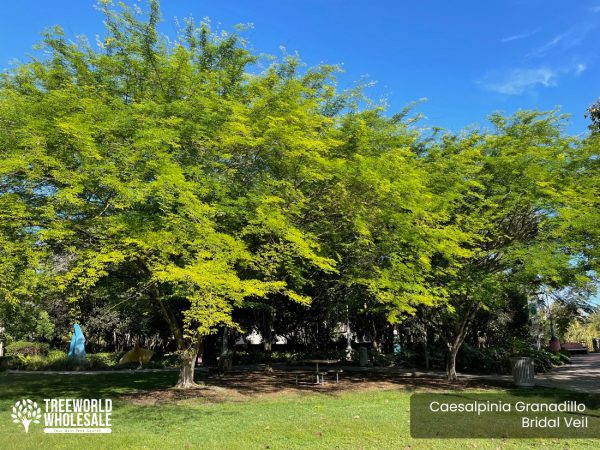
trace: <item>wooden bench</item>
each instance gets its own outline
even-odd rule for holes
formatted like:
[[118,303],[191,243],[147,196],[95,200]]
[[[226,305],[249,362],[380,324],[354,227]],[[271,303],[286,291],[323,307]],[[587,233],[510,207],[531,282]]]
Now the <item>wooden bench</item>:
[[561,349],[569,351],[571,354],[578,353],[582,353],[586,354],[588,353],[588,349],[586,345],[582,343],[578,342],[567,342],[562,344],[561,345]]

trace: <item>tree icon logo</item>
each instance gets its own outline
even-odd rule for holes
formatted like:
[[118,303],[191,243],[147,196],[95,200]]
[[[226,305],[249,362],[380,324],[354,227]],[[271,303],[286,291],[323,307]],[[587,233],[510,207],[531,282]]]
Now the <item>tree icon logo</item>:
[[22,423],[27,434],[29,431],[29,427],[31,423],[39,423],[42,416],[41,410],[37,403],[29,399],[25,400],[21,400],[16,402],[12,409],[13,413],[11,415],[14,423]]

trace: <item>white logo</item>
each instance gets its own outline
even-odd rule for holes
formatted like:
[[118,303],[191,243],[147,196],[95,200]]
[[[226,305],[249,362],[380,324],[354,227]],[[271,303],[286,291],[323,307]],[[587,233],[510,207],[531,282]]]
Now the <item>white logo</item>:
[[28,434],[31,423],[40,424],[43,417],[44,428],[42,432],[55,434],[74,433],[111,433],[112,399],[52,398],[54,399],[43,399],[44,411],[42,415],[42,409],[36,402],[29,399],[17,401],[13,407],[11,416],[14,423],[21,423]]
[[54,399],[44,399],[45,406],[44,423],[45,424],[44,433],[111,433],[112,399],[96,399],[56,398]]
[[28,399],[26,400],[21,400],[16,402],[12,409],[13,413],[11,415],[14,423],[22,423],[26,433],[28,433],[30,424],[33,423],[39,424],[42,416],[41,408],[38,406],[37,402]]

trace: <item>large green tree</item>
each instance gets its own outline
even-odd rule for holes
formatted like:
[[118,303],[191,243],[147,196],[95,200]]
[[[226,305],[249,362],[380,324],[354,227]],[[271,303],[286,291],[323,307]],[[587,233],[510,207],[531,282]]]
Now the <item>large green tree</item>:
[[458,270],[444,273],[438,280],[448,291],[448,307],[438,310],[434,318],[448,347],[447,375],[450,380],[456,379],[456,356],[465,338],[470,322],[479,309],[494,311],[512,290],[533,297],[542,289],[559,290],[569,286],[583,286],[591,282],[590,258],[582,252],[580,237],[576,231],[581,225],[581,214],[590,202],[593,178],[581,176],[582,170],[589,162],[589,154],[579,141],[562,133],[562,118],[554,113],[520,112],[508,118],[496,114],[491,117],[494,132],[474,132],[461,136],[447,136],[425,157],[431,168],[433,187],[439,195],[453,199],[448,220],[470,237],[463,246],[469,252],[458,261]]
[[[0,177],[3,210],[1,239],[7,242],[1,263],[12,278],[3,278],[2,300],[39,295],[44,291],[57,293],[72,306],[73,318],[83,320],[77,306],[101,281],[123,272],[129,274],[129,289],[161,311],[173,334],[181,361],[179,388],[192,387],[195,359],[204,337],[223,325],[234,326],[230,312],[245,299],[279,294],[304,303],[308,298],[289,289],[285,277],[265,261],[269,255],[285,255],[294,265],[333,270],[333,261],[320,256],[316,238],[293,222],[299,210],[290,207],[290,200],[301,205],[289,177],[304,176],[301,162],[325,148],[327,123],[316,107],[319,101],[305,98],[310,86],[288,75],[292,60],[274,66],[261,75],[251,75],[246,66],[255,60],[236,35],[212,34],[207,24],[196,25],[189,20],[174,44],[158,34],[159,3],[151,0],[145,20],[126,5],[117,13],[108,2],[102,2],[107,32],[95,47],[84,40],[69,42],[59,27],[47,32],[42,46],[47,54],[4,75],[0,89],[0,122],[2,126]],[[270,97],[263,94],[279,89],[281,93]],[[31,283],[44,283],[36,292]]]
[[448,345],[448,378],[456,378],[455,359],[473,315],[482,308],[490,311],[511,292],[532,296],[539,288],[556,289],[588,283],[598,265],[598,138],[595,134],[583,143],[563,135],[559,116],[526,111],[509,118],[493,115],[493,129],[426,137],[403,112],[391,116],[356,92],[338,93],[334,77],[335,67],[305,68],[294,56],[264,62],[251,53],[237,33],[212,33],[208,24],[187,20],[171,41],[159,33],[159,4],[150,0],[147,13],[101,1],[107,32],[94,43],[68,40],[59,27],[44,33],[41,56],[4,74],[0,82],[0,266],[0,299],[7,307],[48,297],[73,319],[83,321],[94,297],[104,304],[136,301],[162,315],[175,341],[181,365],[178,387],[194,387],[194,362],[205,337],[224,326],[238,328],[232,317],[234,308],[246,306],[257,318],[243,323],[260,328],[269,343],[274,321],[293,302],[306,306],[316,297],[313,328],[353,318],[367,328],[376,348],[385,322],[395,322],[424,309]]

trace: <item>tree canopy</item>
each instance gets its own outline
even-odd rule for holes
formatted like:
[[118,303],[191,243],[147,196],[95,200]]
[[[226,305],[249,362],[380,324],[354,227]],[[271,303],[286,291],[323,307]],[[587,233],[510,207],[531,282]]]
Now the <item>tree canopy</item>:
[[81,320],[81,306],[95,296],[112,297],[114,303],[135,302],[161,314],[174,337],[182,364],[179,386],[192,386],[194,361],[204,338],[224,326],[239,327],[232,314],[240,308],[308,308],[312,302],[398,323],[422,307],[443,332],[451,355],[448,376],[455,377],[453,362],[475,311],[493,309],[512,289],[531,296],[542,287],[558,290],[592,283],[598,263],[598,170],[597,137],[583,142],[562,133],[563,117],[554,112],[519,112],[513,116],[491,115],[490,129],[432,134],[417,127],[408,109],[394,115],[355,92],[337,91],[334,66],[304,67],[296,57],[285,56],[267,63],[249,51],[239,33],[212,33],[209,24],[186,20],[173,41],[158,32],[159,2],[152,0],[145,15],[123,4],[117,11],[108,0],[101,2],[107,32],[95,43],[69,40],[58,26],[44,34],[43,55],[4,74],[0,82],[0,257],[0,301],[5,305],[54,298],[67,305],[71,320]]

